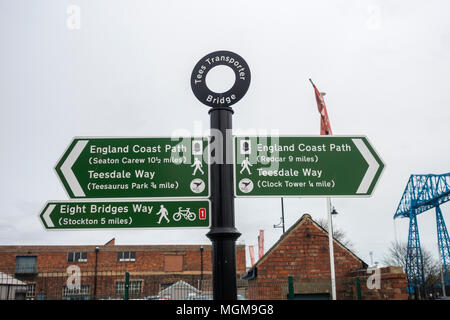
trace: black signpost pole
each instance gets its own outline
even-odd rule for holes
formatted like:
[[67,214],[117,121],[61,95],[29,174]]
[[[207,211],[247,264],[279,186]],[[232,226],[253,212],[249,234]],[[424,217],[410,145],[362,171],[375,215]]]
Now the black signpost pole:
[[233,110],[229,107],[214,107],[209,110],[210,118],[211,130],[222,136],[216,142],[216,147],[213,151],[212,158],[213,160],[210,166],[212,218],[210,231],[206,236],[212,241],[213,278],[213,292],[214,300],[237,300],[236,269],[236,248],[235,243],[240,234],[235,227],[234,200],[234,193],[233,164],[227,160],[232,154],[232,134],[231,136]]
[[[213,285],[213,294],[214,300],[237,300],[236,267],[236,247],[235,243],[240,234],[235,227],[234,200],[233,144],[232,129],[232,116],[234,112],[230,106],[239,101],[246,93],[250,84],[250,68],[242,57],[230,51],[217,51],[209,54],[199,60],[195,66],[191,76],[191,87],[195,96],[204,104],[209,107],[211,133],[212,139],[211,143],[212,147],[210,169],[211,207],[211,227],[206,236],[212,241]],[[222,93],[213,92],[206,86],[206,76],[210,70],[219,65],[225,65],[232,69],[235,75],[235,82],[230,90]]]

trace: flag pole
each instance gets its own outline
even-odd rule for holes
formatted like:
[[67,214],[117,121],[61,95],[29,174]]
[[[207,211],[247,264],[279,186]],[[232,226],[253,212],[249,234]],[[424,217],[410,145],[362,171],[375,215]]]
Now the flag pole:
[[[336,300],[336,288],[335,265],[334,255],[333,236],[332,212],[331,205],[331,198],[327,196],[327,204],[328,226],[329,247],[330,261],[330,268],[331,284],[331,288],[332,300]],[[325,94],[320,93],[311,79],[309,79],[315,90],[316,98],[318,104],[319,110],[321,113],[321,135],[324,131],[326,135],[332,135],[331,128],[326,110],[325,104],[323,100],[323,95]],[[322,128],[323,122],[322,123],[323,118],[322,111],[325,111],[326,123],[327,128]],[[323,105],[319,106],[319,100],[320,100]],[[320,97],[317,96],[319,93]]]
[[327,199],[328,222],[328,230],[329,244],[330,260],[331,282],[332,300],[336,300],[336,287],[335,270],[334,256],[333,235],[333,227],[332,220],[331,203],[331,199],[329,196]]

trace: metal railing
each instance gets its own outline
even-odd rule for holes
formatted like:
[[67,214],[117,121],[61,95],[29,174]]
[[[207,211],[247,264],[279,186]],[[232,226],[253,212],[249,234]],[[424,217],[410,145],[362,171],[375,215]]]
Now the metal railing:
[[[39,271],[27,267],[18,269],[14,266],[7,270],[0,270],[0,300],[24,299],[35,300],[154,300],[213,300],[213,292],[211,274],[200,274],[193,271],[190,275],[186,272],[180,273],[148,271],[136,270],[136,265],[103,265],[93,266],[80,263],[59,268],[40,266]],[[244,300],[329,299],[331,290],[329,278],[312,279],[291,277],[275,278],[259,278],[247,280],[237,279],[238,299]],[[369,299],[375,297],[366,287],[366,279],[355,277],[341,278],[337,277],[336,282],[338,294],[338,299]],[[17,270],[28,272],[17,273]]]

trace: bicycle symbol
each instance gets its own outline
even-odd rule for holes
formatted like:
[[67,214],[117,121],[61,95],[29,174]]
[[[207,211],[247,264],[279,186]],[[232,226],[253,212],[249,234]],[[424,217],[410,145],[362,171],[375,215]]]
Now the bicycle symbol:
[[180,221],[181,217],[182,217],[187,220],[192,221],[193,221],[196,219],[196,215],[195,213],[190,211],[190,208],[187,208],[183,210],[182,207],[179,207],[178,212],[174,213],[173,216],[173,220],[176,221]]

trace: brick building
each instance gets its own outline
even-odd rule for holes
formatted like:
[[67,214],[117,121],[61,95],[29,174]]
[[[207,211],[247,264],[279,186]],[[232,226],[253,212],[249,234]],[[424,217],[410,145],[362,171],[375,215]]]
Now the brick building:
[[[288,295],[288,276],[293,278],[294,299],[329,299],[331,294],[329,250],[328,233],[307,214],[304,214],[280,239],[246,274],[243,278],[248,280],[248,288],[247,297],[251,298],[256,297],[263,299],[286,299]],[[406,276],[400,268],[390,267],[379,269],[380,275],[380,289],[376,289],[372,284],[372,279],[368,279],[371,283],[367,286],[367,280],[375,271],[367,272],[368,265],[351,251],[338,241],[334,240],[335,269],[336,281],[337,299],[407,299],[406,287],[407,283]]]
[[[120,299],[124,297],[125,287],[125,273],[129,272],[129,298],[153,297],[182,299],[194,296],[201,298],[212,297],[211,279],[212,275],[211,246],[187,245],[152,246],[148,245],[116,245],[114,239],[103,246],[0,246],[0,272],[28,284],[27,297],[31,299]],[[288,276],[293,278],[291,286],[295,299],[329,299],[331,290],[328,242],[328,233],[313,220],[310,215],[303,215],[251,269],[246,272],[245,253],[245,245],[236,245],[238,279],[242,276],[243,280],[238,280],[238,293],[250,299],[287,299],[289,290]],[[406,276],[400,267],[389,267],[378,269],[380,276],[380,288],[370,288],[368,284],[373,272],[367,273],[367,264],[335,239],[334,244],[337,299],[407,299],[406,287],[407,283]],[[69,285],[74,282],[78,273],[80,281],[76,290]],[[168,292],[168,296],[160,296]]]
[[[98,246],[93,245],[87,246],[0,246],[0,272],[11,275],[28,284],[27,297],[33,299],[113,299],[123,298],[125,287],[125,272],[129,273],[130,280],[129,285],[130,298],[139,298],[155,296],[161,291],[178,282],[198,292],[211,293],[210,280],[212,276],[211,245],[115,245],[114,239],[104,245]],[[237,274],[238,278],[245,273],[245,245],[236,245],[237,263]],[[78,274],[80,279],[78,289],[73,289],[70,284],[76,284]]]

